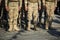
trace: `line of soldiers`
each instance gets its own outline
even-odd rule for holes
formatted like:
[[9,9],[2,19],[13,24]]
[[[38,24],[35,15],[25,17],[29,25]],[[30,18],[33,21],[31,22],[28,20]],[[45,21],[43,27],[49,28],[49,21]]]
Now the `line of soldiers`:
[[[33,18],[34,30],[38,30],[37,24],[38,22],[38,16],[39,18],[38,10],[41,10],[42,8],[41,2],[42,4],[43,2],[43,7],[45,7],[46,11],[45,9],[46,13],[45,25],[45,29],[49,29],[49,25],[53,23],[52,22],[54,15],[54,11],[57,6],[57,0],[24,0],[25,4],[24,2],[25,7],[25,11],[27,11],[27,18],[28,22],[27,25],[28,25],[26,29],[29,31],[31,30],[31,21]],[[22,5],[23,1],[22,3],[23,0],[5,0],[5,7],[8,12],[8,21],[9,27],[8,31],[20,31],[20,29],[17,24],[18,24],[17,22],[18,16],[19,18],[19,22],[21,27],[21,9],[23,6]],[[20,12],[19,13],[19,11],[20,11]],[[40,14],[41,14],[41,13],[40,12]],[[40,25],[41,25],[41,24],[40,23]]]

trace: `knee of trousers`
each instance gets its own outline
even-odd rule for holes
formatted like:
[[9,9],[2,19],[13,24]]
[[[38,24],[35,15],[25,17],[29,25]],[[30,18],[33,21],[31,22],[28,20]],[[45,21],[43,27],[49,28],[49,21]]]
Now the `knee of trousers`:
[[36,23],[38,22],[38,18],[37,18],[33,20],[35,24]]
[[33,19],[34,23],[36,23],[38,22],[38,15],[36,16],[34,16],[34,21]]
[[8,22],[12,23],[13,21],[13,19],[8,19]]
[[16,24],[17,24],[17,19],[14,19],[13,23]]
[[48,15],[48,19],[53,19],[54,16],[50,15],[49,17]]
[[32,16],[28,16],[27,19],[29,23],[32,19]]

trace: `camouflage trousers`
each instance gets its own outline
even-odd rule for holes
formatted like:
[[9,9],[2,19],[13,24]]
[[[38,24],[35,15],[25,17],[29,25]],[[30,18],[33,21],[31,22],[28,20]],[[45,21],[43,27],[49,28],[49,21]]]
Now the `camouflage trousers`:
[[34,24],[37,24],[38,14],[38,3],[33,3],[29,2],[28,5],[28,13],[27,17],[28,21],[28,28],[26,29],[30,30],[31,26],[31,22],[32,18],[33,15],[33,20]]
[[19,29],[17,25],[17,21],[18,15],[18,2],[10,2],[9,5],[9,14],[8,12],[9,20],[8,18],[9,26],[9,31],[13,31],[17,30],[18,32]]
[[45,25],[46,29],[50,28],[48,27],[51,26],[54,15],[55,6],[54,2],[46,2],[46,13],[47,11],[46,16],[46,27]]

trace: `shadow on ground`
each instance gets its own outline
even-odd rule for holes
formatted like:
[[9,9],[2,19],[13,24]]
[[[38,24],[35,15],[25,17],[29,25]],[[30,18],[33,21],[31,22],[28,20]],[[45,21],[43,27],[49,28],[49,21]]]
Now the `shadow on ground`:
[[51,35],[56,37],[60,37],[60,31],[57,31],[57,29],[52,29],[54,30],[48,30],[47,32]]

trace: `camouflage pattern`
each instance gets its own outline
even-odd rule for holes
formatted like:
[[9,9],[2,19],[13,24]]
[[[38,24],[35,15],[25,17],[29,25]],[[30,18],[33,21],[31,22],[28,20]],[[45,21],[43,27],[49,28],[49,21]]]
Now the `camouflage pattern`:
[[22,5],[22,0],[5,0],[5,6],[9,7],[8,8],[9,14],[8,12],[9,19],[8,17],[9,29],[8,31],[19,31],[20,29],[17,25],[17,20],[19,13],[18,14],[19,10],[19,7],[23,6]]
[[46,16],[46,23],[45,28],[48,29],[51,27],[52,22],[54,15],[54,11],[57,5],[57,0],[53,0],[55,1],[45,1],[46,3],[46,13],[47,11]]
[[25,5],[26,7],[28,2],[28,15],[27,13],[28,25],[27,30],[30,30],[31,26],[32,14],[33,16],[34,20],[33,18],[34,25],[34,29],[37,30],[37,25],[38,13],[38,3],[40,7],[41,5],[41,1],[39,0],[25,0]]

